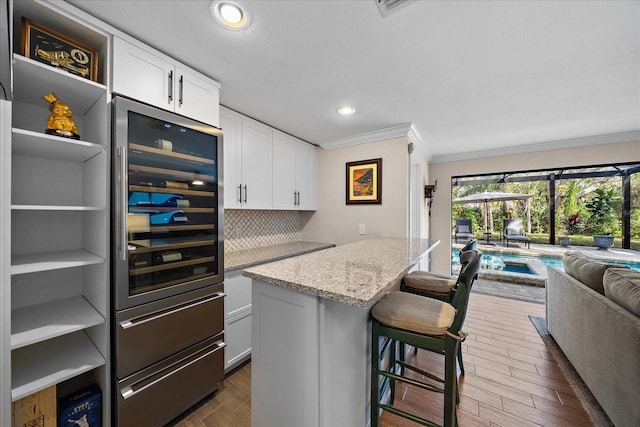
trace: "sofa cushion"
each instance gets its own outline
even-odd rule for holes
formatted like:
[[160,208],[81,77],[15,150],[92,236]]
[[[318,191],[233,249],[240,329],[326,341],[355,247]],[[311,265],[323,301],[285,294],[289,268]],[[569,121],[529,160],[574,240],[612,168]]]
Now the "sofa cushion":
[[640,317],[640,272],[629,268],[608,268],[604,274],[603,281],[605,296],[622,307],[639,317]]
[[616,267],[616,265],[597,262],[591,258],[579,252],[567,251],[563,257],[563,264],[565,272],[572,277],[594,290],[604,295],[603,276],[606,270],[612,267]]

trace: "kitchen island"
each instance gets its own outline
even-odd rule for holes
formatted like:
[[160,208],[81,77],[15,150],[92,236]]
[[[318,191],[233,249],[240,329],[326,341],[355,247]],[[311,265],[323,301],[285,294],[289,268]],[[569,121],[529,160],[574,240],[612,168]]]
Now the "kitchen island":
[[371,307],[387,293],[399,288],[403,276],[431,251],[439,242],[422,239],[391,238],[374,238],[246,269],[242,275],[252,278],[252,426],[259,426],[324,426],[331,427],[368,425],[369,415]]

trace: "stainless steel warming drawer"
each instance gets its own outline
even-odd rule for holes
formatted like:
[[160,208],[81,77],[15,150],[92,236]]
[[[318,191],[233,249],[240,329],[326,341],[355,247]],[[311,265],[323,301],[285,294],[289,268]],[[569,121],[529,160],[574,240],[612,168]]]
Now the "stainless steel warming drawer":
[[223,314],[224,310],[224,302],[223,284],[219,284],[137,307],[117,312],[116,352],[117,356],[117,378],[121,379],[160,360],[195,344],[209,337],[219,334],[224,328]]
[[224,351],[223,332],[154,365],[118,382],[118,427],[159,426],[169,422],[202,398],[218,389],[224,376],[223,362],[224,358]]

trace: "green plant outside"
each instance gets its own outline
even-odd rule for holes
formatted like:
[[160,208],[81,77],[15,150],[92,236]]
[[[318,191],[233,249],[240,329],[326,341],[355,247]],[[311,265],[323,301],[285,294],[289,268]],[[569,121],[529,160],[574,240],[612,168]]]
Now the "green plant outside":
[[612,190],[606,190],[599,188],[594,191],[594,195],[585,205],[586,209],[590,215],[587,224],[591,229],[593,235],[615,235],[618,227],[618,220],[614,210],[613,201],[616,193]]

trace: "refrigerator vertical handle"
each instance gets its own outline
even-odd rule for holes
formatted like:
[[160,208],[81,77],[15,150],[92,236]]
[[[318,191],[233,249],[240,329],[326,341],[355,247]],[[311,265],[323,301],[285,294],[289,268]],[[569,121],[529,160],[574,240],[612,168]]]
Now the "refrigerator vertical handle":
[[127,221],[128,189],[127,162],[127,147],[117,147],[117,153],[120,157],[120,207],[121,211],[120,224],[120,243],[119,258],[123,261],[127,261],[128,251],[128,239],[126,221]]
[[172,103],[173,99],[173,71],[170,71],[168,75],[168,102],[169,104]]

